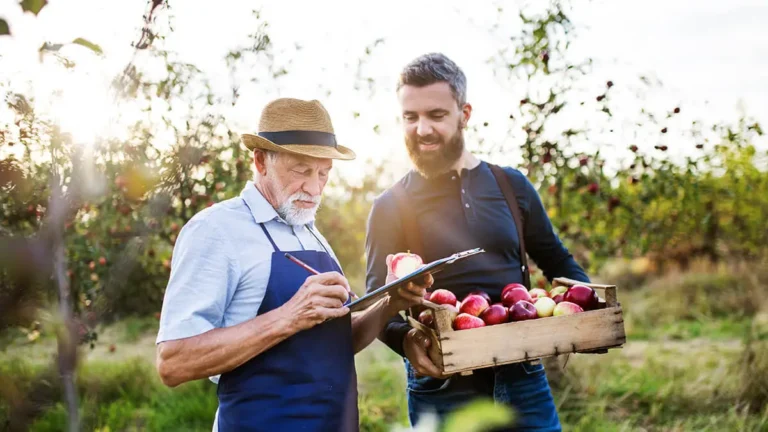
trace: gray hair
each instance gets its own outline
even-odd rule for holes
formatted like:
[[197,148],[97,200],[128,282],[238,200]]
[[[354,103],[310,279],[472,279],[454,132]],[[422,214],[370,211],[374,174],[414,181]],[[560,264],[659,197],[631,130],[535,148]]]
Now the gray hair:
[[[277,151],[270,150],[259,148],[253,150],[254,155],[259,152],[263,153],[265,156],[265,160],[268,160],[274,162],[278,155]],[[258,170],[254,170],[253,175],[253,180],[257,181],[261,176]]]
[[463,106],[466,102],[467,84],[466,76],[456,63],[455,63],[442,53],[430,53],[421,56],[413,60],[402,69],[397,86],[397,92],[405,85],[411,85],[419,87],[425,86],[439,82],[447,82],[452,90],[453,95],[459,106]]

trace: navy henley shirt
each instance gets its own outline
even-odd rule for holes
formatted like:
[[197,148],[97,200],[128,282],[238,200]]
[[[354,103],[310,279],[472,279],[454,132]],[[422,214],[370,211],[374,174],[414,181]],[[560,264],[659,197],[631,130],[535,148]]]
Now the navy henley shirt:
[[[408,216],[416,218],[424,249],[422,256],[425,263],[448,256],[456,252],[481,247],[486,252],[458,262],[436,274],[432,290],[440,288],[453,291],[460,300],[469,292],[478,289],[487,292],[495,303],[499,301],[501,289],[509,283],[523,283],[518,235],[513,217],[488,164],[483,162],[471,170],[464,169],[461,174],[453,170],[436,178],[427,179],[412,170],[400,180],[412,204],[407,208]],[[546,278],[551,281],[555,277],[565,277],[585,282],[590,281],[583,269],[577,264],[554,231],[537,191],[524,174],[514,168],[503,167],[514,188],[524,221],[524,236],[528,256],[541,268]],[[366,241],[367,267],[366,285],[369,292],[384,285],[387,273],[386,256],[408,250],[394,193],[389,189],[375,199],[368,221]],[[382,341],[400,355],[404,355],[402,345],[405,334],[411,327],[397,314],[388,323],[381,336]]]

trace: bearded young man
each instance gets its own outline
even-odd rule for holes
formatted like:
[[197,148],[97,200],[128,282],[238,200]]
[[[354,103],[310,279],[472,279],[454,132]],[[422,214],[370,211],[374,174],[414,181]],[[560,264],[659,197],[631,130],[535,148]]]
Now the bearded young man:
[[[556,235],[536,190],[524,174],[512,167],[499,167],[480,160],[465,148],[463,131],[470,119],[472,108],[466,99],[466,76],[455,63],[442,54],[428,54],[415,59],[402,70],[397,92],[401,108],[406,148],[414,167],[409,173],[375,200],[369,217],[366,244],[368,289],[374,289],[386,279],[384,263],[388,255],[409,249],[421,254],[426,263],[464,250],[480,247],[487,251],[467,261],[459,262],[435,276],[434,287],[452,291],[460,300],[473,290],[481,290],[489,294],[493,302],[499,302],[502,288],[509,283],[528,283],[529,278],[520,242],[550,281],[556,276],[589,282],[588,277]],[[543,366],[540,360],[475,370],[471,376],[443,376],[427,355],[429,340],[422,332],[412,328],[398,315],[389,322],[379,338],[403,357],[406,366],[409,419],[414,426],[422,415],[431,411],[443,419],[448,413],[476,398],[488,398],[512,407],[517,415],[515,430],[560,431],[561,427]],[[504,182],[511,184],[523,223],[518,226],[501,188]]]
[[[213,431],[358,431],[357,393],[354,354],[370,344],[388,320],[399,311],[419,303],[432,279],[428,277],[423,286],[411,285],[352,317],[348,308],[350,287],[330,246],[313,224],[334,159],[352,160],[355,152],[337,144],[330,117],[320,102],[280,98],[268,104],[262,112],[258,135],[243,134],[244,145],[254,152],[255,180],[246,185],[240,196],[222,202],[198,213],[182,228],[174,249],[171,273],[162,308],[157,345],[157,368],[163,383],[172,387],[188,381],[210,377],[217,383],[219,405]],[[321,273],[314,276],[285,256],[288,252]]]

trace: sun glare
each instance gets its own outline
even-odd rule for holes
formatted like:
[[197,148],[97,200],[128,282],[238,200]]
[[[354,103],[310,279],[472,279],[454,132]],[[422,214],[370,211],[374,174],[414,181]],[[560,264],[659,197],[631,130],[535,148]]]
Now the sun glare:
[[117,132],[116,113],[116,103],[111,98],[108,85],[104,80],[86,73],[71,73],[64,76],[58,83],[57,90],[50,100],[50,111],[53,118],[60,127],[62,131],[71,135],[74,143],[78,145],[91,146],[100,138],[114,136]]

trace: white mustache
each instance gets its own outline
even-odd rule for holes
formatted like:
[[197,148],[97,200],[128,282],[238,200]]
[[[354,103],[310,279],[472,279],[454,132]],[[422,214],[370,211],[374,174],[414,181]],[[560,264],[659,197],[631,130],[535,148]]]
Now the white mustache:
[[316,196],[312,196],[303,192],[297,192],[289,197],[288,201],[291,202],[298,200],[303,201],[311,202],[315,204],[319,204],[321,200],[321,195]]

